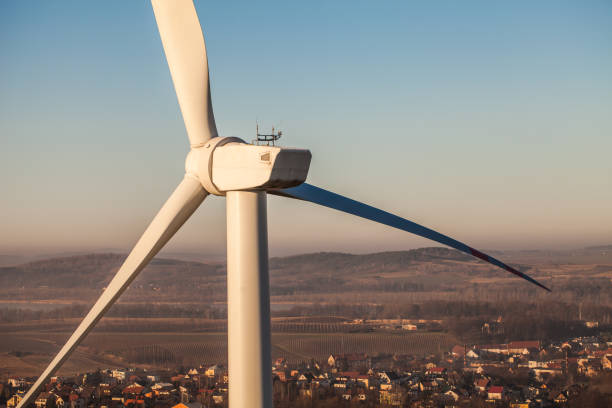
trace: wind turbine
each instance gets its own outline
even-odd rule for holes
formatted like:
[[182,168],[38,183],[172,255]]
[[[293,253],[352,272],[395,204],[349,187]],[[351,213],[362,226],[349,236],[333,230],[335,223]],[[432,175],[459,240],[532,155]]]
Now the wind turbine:
[[218,136],[212,108],[205,42],[192,0],[152,0],[152,5],[191,147],[186,159],[184,178],[154,218],[105,290],[66,343],[19,403],[18,408],[25,407],[32,402],[42,386],[67,359],[89,332],[140,272],[187,220],[209,194],[226,196],[227,236],[228,341],[229,400],[233,408],[272,407],[268,257],[266,199],[267,193],[311,202],[403,230],[435,241],[476,257],[512,273],[544,289],[550,290],[530,277],[498,260],[454,239],[398,216],[306,183],[311,156],[309,150],[250,145],[238,138]]

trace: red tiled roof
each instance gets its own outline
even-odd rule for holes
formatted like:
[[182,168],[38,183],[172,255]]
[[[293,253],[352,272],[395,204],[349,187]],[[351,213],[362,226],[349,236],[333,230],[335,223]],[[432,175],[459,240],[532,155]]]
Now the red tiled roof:
[[489,393],[503,393],[503,386],[491,386],[488,390]]

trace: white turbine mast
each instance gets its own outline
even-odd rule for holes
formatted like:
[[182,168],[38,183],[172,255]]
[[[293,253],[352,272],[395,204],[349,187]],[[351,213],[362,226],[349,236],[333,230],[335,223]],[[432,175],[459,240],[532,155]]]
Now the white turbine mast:
[[191,147],[186,159],[184,178],[151,222],[106,289],[65,344],[21,400],[17,408],[29,407],[41,388],[68,358],[89,332],[140,272],[187,220],[209,194],[226,196],[227,234],[228,339],[229,399],[232,408],[263,408],[272,406],[269,285],[266,198],[268,193],[311,202],[387,225],[433,240],[484,260],[548,290],[535,280],[500,261],[447,236],[395,215],[334,193],[305,183],[312,155],[308,150],[249,144],[238,138],[218,136],[212,108],[205,42],[192,0],[152,0],[153,9]]

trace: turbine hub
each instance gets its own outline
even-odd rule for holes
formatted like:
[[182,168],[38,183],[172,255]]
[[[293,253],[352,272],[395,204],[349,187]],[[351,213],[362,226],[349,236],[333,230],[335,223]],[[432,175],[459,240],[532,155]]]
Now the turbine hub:
[[206,142],[203,146],[192,148],[186,159],[185,168],[188,175],[198,179],[209,193],[222,196],[228,191],[249,190],[282,189],[297,186],[306,180],[311,158],[310,150],[269,146],[258,146],[245,143],[242,139],[234,137],[215,137]]

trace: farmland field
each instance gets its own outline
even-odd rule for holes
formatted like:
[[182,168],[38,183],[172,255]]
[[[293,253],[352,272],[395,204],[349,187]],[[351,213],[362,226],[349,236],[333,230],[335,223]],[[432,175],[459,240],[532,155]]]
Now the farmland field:
[[[159,332],[149,333],[91,333],[60,372],[65,374],[95,370],[99,367],[136,365],[163,368],[171,368],[181,365],[196,366],[202,364],[225,363],[227,359],[227,342],[225,333],[197,333]],[[291,362],[305,361],[313,358],[320,360],[325,359],[332,353],[353,353],[362,352],[371,355],[393,351],[393,353],[420,355],[448,350],[454,343],[454,339],[446,333],[385,332],[369,333],[272,333],[272,358],[284,357]],[[0,336],[0,349],[10,351],[1,355],[0,375],[14,374],[29,375],[38,375],[46,363],[68,337],[69,332],[55,333],[29,333],[10,333]]]
[[[380,353],[420,355],[448,351],[452,345],[503,342],[507,337],[520,340],[565,338],[571,331],[576,336],[592,335],[579,321],[598,321],[601,327],[612,323],[612,246],[554,253],[536,251],[495,254],[552,288],[552,295],[463,254],[442,247],[358,255],[326,252],[270,259],[272,357],[285,357],[290,362],[327,358],[331,354],[363,352],[373,356]],[[155,259],[97,325],[59,372],[65,374],[105,368],[134,366],[168,368],[225,362],[227,358],[226,274],[224,265],[172,259]],[[87,254],[39,260],[25,264],[0,267],[0,379],[7,374],[37,376],[74,330],[123,261],[125,256],[116,254]],[[402,331],[399,324],[373,324],[377,319],[400,319],[419,324],[417,332]],[[504,333],[482,333],[482,321],[503,320]]]

